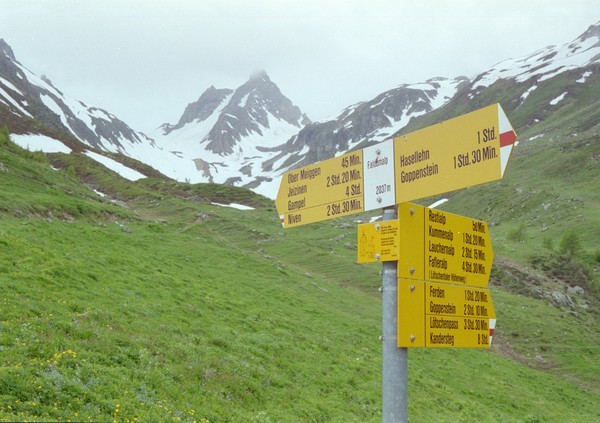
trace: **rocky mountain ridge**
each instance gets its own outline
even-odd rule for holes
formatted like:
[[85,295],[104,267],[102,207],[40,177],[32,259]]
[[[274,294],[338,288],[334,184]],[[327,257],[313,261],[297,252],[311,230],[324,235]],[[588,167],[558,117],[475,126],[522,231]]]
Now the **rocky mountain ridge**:
[[259,186],[264,182],[271,182],[273,178],[262,166],[262,162],[271,158],[275,154],[274,149],[284,143],[311,120],[283,94],[275,83],[271,81],[266,72],[260,71],[251,76],[249,80],[236,89],[208,87],[197,100],[187,105],[177,124],[166,123],[150,134],[158,146],[175,154],[186,167],[187,179],[193,182],[213,182],[244,186],[260,190]]
[[2,120],[8,121],[10,115],[33,120],[52,130],[69,134],[87,146],[98,149],[116,152],[123,152],[135,144],[153,144],[152,140],[144,134],[134,130],[121,120],[109,112],[100,108],[88,105],[82,102],[71,98],[53,85],[51,81],[45,76],[38,77],[17,61],[11,48],[4,40],[0,39],[0,103]]
[[[207,134],[198,133],[199,142],[206,143],[206,149],[212,153],[223,155],[230,155],[234,153],[234,146],[244,138],[253,133],[263,135],[263,130],[271,127],[270,116],[301,129],[302,125],[310,122],[307,116],[285,96],[281,92],[277,86],[271,81],[266,72],[262,71],[255,74],[245,83],[235,90],[229,89],[217,89],[213,86],[209,87],[196,101],[189,104],[185,109],[178,123],[174,125],[166,123],[161,126],[164,136],[176,136],[176,131],[182,129],[187,125],[207,121],[214,113],[219,112],[216,121]],[[225,102],[224,107],[218,108]]]
[[463,77],[452,79],[437,77],[420,84],[403,84],[393,89],[380,94],[373,99],[353,105],[343,110],[336,119],[307,125],[296,135],[280,148],[279,154],[265,164],[266,168],[271,168],[276,161],[285,159],[285,166],[300,166],[326,159],[353,149],[364,147],[385,140],[407,125],[412,118],[429,113],[449,101],[464,84],[468,83],[468,79]]

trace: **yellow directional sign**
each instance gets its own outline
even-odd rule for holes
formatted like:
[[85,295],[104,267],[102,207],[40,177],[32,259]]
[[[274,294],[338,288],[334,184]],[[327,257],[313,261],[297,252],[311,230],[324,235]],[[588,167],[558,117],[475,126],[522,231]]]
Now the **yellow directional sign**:
[[488,289],[461,286],[448,284],[406,279],[399,279],[398,286],[398,347],[446,347],[469,348],[486,348],[491,345],[496,319],[495,311],[491,299],[491,295]]
[[382,261],[397,261],[399,250],[399,238],[398,234],[399,224],[399,220],[391,220],[381,222],[362,224],[358,225],[357,237],[358,249],[358,262],[362,263]]
[[398,207],[399,230],[401,258],[398,264],[399,277],[487,288],[494,256],[487,222],[409,203],[403,203]]
[[382,261],[398,261],[398,275],[402,278],[424,280],[487,288],[494,256],[488,227],[486,222],[410,203],[403,203],[398,206],[398,220],[358,225],[358,263]]
[[363,204],[362,151],[358,151],[324,161],[285,173],[276,199],[276,207],[279,213],[281,221],[284,227],[297,226],[361,212],[364,210]]
[[381,208],[502,178],[516,135],[500,105],[496,104],[464,115],[363,149],[287,172],[283,176],[276,200],[276,206],[283,226],[287,228]]
[[396,138],[394,138],[396,203],[400,203],[501,179],[503,175],[516,135],[499,103],[487,107]]

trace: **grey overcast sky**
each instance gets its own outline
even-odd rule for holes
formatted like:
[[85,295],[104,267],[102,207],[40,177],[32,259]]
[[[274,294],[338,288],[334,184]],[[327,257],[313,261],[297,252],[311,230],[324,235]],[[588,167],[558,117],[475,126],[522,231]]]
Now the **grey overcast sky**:
[[572,41],[600,19],[599,0],[170,0],[0,0],[0,35],[13,49],[17,60],[37,75],[46,75],[63,92],[73,98],[108,110],[137,130],[148,131],[165,122],[176,123],[187,104],[196,100],[210,84],[220,88],[238,88],[256,71],[265,70],[282,91],[314,121],[337,115],[345,106],[369,99],[400,84],[423,82],[432,77],[474,76],[502,60],[521,57],[552,44],[561,45]]

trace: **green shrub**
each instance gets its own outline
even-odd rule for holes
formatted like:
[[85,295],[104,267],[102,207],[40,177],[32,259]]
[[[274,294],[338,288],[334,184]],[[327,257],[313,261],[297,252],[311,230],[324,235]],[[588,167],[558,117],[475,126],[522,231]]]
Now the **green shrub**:
[[526,237],[526,230],[525,226],[522,222],[518,227],[510,231],[509,232],[507,236],[508,240],[515,242],[524,242]]
[[8,128],[7,126],[2,126],[4,127],[0,128],[0,145],[6,145],[10,139]]
[[565,232],[560,242],[559,251],[563,254],[571,256],[576,256],[582,249],[581,242],[579,237],[576,233],[569,231],[570,232]]

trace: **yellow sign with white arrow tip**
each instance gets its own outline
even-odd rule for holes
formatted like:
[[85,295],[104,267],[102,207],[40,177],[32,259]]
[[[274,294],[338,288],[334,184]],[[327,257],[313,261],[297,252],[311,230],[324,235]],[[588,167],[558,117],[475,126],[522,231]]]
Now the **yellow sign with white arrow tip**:
[[400,203],[460,189],[500,179],[502,178],[513,146],[517,136],[500,105],[495,104],[478,110],[399,137],[394,138],[396,203]]

